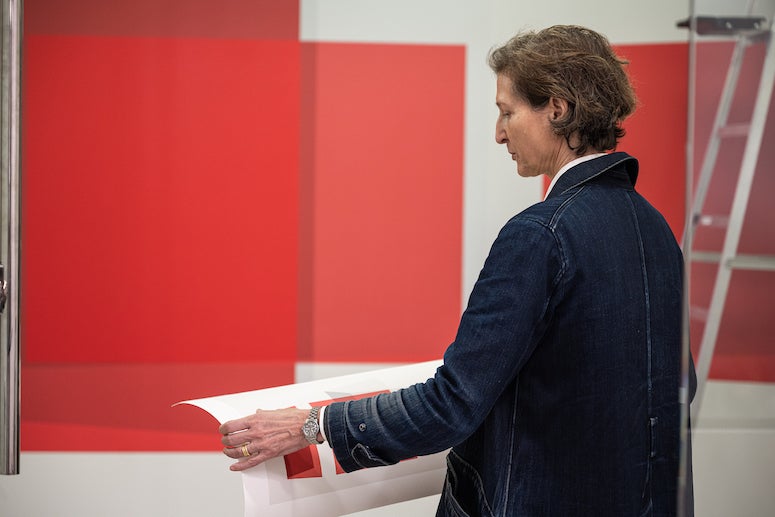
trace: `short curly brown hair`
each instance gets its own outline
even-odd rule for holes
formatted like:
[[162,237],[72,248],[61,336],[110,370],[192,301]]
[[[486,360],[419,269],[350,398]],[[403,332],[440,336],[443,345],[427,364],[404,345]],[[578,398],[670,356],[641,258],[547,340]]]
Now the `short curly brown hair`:
[[[590,149],[601,151],[613,150],[625,133],[622,123],[625,118],[634,112],[637,102],[635,94],[623,66],[629,63],[616,55],[606,37],[588,28],[572,25],[556,25],[537,32],[531,31],[518,34],[502,46],[491,51],[488,59],[489,65],[495,73],[511,78],[515,94],[525,99],[535,108],[544,107],[552,97],[567,101],[569,108],[566,116],[552,121],[554,132],[565,137],[569,145],[580,157]],[[570,143],[573,134],[579,139],[575,147]]]

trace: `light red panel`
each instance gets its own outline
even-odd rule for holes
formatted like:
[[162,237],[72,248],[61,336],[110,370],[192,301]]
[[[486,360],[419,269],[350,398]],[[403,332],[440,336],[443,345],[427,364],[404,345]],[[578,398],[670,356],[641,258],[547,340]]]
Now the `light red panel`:
[[[618,45],[617,51],[632,62],[628,67],[640,101],[638,111],[625,125],[628,133],[619,148],[639,157],[641,168],[637,187],[666,217],[678,239],[682,238],[685,210],[685,150],[687,130],[688,83],[688,44]],[[766,382],[775,382],[775,354],[770,336],[775,335],[775,321],[766,313],[773,305],[772,293],[775,288],[775,277],[768,273],[739,271],[733,274],[710,373],[711,378]],[[775,228],[770,223],[771,204],[768,195],[775,187],[775,181],[766,166],[775,160],[775,148],[766,145],[775,133],[775,117],[771,108],[748,211],[749,215],[741,237],[740,250],[744,253],[775,254]],[[732,48],[729,43],[703,42],[698,49],[698,69],[702,70],[696,90],[695,165],[699,171],[714,118]],[[703,213],[728,215],[745,142],[744,138],[724,141]],[[736,98],[730,116],[730,122],[743,122],[750,119],[762,62],[762,48],[750,47],[743,66]],[[694,263],[692,267],[692,306],[708,309],[715,275],[715,267]],[[724,234],[723,228],[702,228],[697,233],[695,249],[720,251]],[[691,339],[696,360],[705,321],[694,319],[691,326]]]
[[[614,46],[617,54],[630,62],[625,67],[634,87],[639,103],[635,113],[623,124],[627,133],[616,150],[627,152],[638,159],[640,166],[637,188],[666,218],[677,239],[681,238],[684,224],[685,184],[685,148],[687,124],[686,116],[688,88],[688,44],[641,44]],[[549,182],[546,178],[544,187],[548,188]]]
[[[771,272],[737,270],[733,272],[725,304],[710,370],[710,378],[759,382],[775,382],[775,353],[772,337],[775,333],[775,322],[772,317],[774,280]],[[691,323],[692,349],[696,360],[701,352],[700,346],[707,319],[696,317],[709,307],[717,269],[715,265],[695,262],[692,266],[692,306],[696,308]]]
[[299,44],[295,42],[52,36],[28,36],[25,43],[23,325],[24,359],[27,363],[167,362],[293,360],[296,354],[298,220]]
[[[640,101],[638,111],[625,125],[628,133],[619,148],[637,156],[641,165],[638,188],[666,217],[677,237],[681,240],[685,215],[685,146],[687,130],[688,76],[688,46],[683,44],[617,46],[618,52],[632,62],[628,67]],[[775,354],[769,336],[775,335],[775,320],[768,317],[775,281],[771,274],[758,272],[734,272],[710,372],[711,378],[766,382],[775,382]],[[698,48],[698,69],[703,70],[696,91],[695,148],[695,167],[700,169],[732,50],[730,43],[704,42]],[[775,254],[775,228],[769,223],[771,210],[768,193],[775,187],[775,181],[766,169],[775,158],[775,148],[766,145],[775,131],[775,117],[771,108],[748,211],[748,217],[741,237],[740,250],[744,253]],[[728,215],[745,144],[745,139],[727,139],[722,146],[704,214]],[[730,115],[730,122],[744,122],[750,119],[763,57],[761,48],[751,47],[744,62],[736,96]],[[715,277],[715,267],[694,263],[692,269],[692,305],[701,309],[708,307]],[[719,251],[723,242],[724,228],[698,229],[694,249]],[[692,344],[696,360],[705,322],[695,319],[692,323]]]
[[318,361],[416,361],[438,357],[453,338],[460,312],[465,52],[462,46],[319,44],[304,46],[303,65],[309,78],[303,98],[302,163],[302,198],[307,200],[301,235],[309,235],[308,258],[302,258],[302,303],[300,359]]
[[687,126],[688,66],[688,45],[676,43],[672,44],[625,45],[616,46],[617,53],[629,61],[627,69],[639,100],[639,105],[634,115],[625,121],[624,126],[627,132],[618,149],[625,151],[639,159],[640,167],[637,188],[666,218],[676,236],[680,240],[683,230],[685,214],[685,147]]
[[[775,333],[775,319],[771,318],[775,288],[775,275],[769,272],[735,270],[732,274],[710,372],[711,378],[760,382],[775,382],[775,349],[772,337]],[[775,177],[771,173],[771,165],[775,159],[775,148],[768,143],[775,141],[775,104],[771,104],[766,123],[763,139],[738,249],[739,253],[775,255],[775,228],[772,224],[772,209],[771,194],[775,188]],[[704,41],[697,46],[697,69],[700,73],[696,94],[697,111],[695,121],[695,177],[698,178],[734,46],[731,42]],[[722,139],[703,213],[708,215],[727,216],[730,212],[746,142],[744,137]],[[764,58],[764,40],[747,48],[739,76],[737,90],[731,106],[729,123],[746,123],[751,120]],[[692,268],[692,291],[693,305],[701,310],[709,307],[716,274],[716,265],[693,263]],[[694,246],[695,250],[720,252],[726,232],[726,226],[698,226]],[[704,319],[694,318],[691,329],[692,345],[696,358],[700,347],[705,323]]]
[[[775,150],[769,143],[775,136],[775,104],[771,104],[766,125],[746,218],[741,237],[740,249],[745,253],[756,254],[775,254],[775,226],[765,223],[772,219],[769,195],[775,187],[775,180],[770,172],[770,166]],[[697,104],[699,108],[696,115],[695,179],[699,177],[699,173],[723,87],[726,71],[731,59],[733,44],[726,42],[704,42],[698,46],[697,67],[704,72],[697,86]],[[730,212],[735,188],[742,162],[746,141],[744,137],[722,139],[719,154],[703,212],[707,214],[726,215]],[[729,117],[730,123],[748,123],[751,119],[764,57],[764,41],[748,47],[741,67],[736,94],[733,99]],[[709,250],[721,250],[725,233],[723,226],[708,227],[700,226],[695,237],[695,248]]]
[[[639,158],[641,168],[637,188],[665,215],[678,240],[682,238],[685,214],[685,150],[687,130],[688,86],[688,44],[683,44],[617,45],[617,52],[630,61],[628,68],[640,102],[636,114],[625,123],[627,134],[618,148]],[[775,383],[775,351],[771,344],[775,329],[775,320],[769,316],[773,302],[772,293],[775,289],[775,279],[770,273],[738,271],[733,274],[710,373],[711,378]],[[748,210],[748,214],[741,237],[740,249],[742,253],[775,254],[775,228],[771,223],[771,204],[769,200],[775,181],[766,167],[775,160],[775,148],[765,144],[772,141],[775,133],[775,113],[771,106]],[[695,167],[699,172],[733,48],[728,42],[703,42],[698,49],[698,69],[702,70],[696,93],[695,146]],[[728,215],[745,144],[745,139],[725,140],[718,159],[704,214]],[[763,57],[761,47],[749,47],[730,115],[730,122],[744,122],[750,120]],[[694,311],[695,316],[709,306],[716,270],[714,266],[695,263],[692,267],[692,305],[700,309]],[[724,228],[699,228],[694,249],[720,251],[724,236]],[[705,320],[694,318],[691,324],[692,349],[697,360]]]
[[204,0],[32,0],[25,2],[25,34],[62,34],[85,35],[177,37],[202,37],[236,39],[279,39],[296,41],[298,37],[299,1],[294,0]]

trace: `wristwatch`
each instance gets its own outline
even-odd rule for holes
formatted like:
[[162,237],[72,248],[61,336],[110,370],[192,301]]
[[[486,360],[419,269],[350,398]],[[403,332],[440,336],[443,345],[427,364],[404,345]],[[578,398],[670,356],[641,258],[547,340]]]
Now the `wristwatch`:
[[324,442],[318,442],[317,436],[320,431],[319,417],[320,407],[313,407],[310,412],[305,422],[302,427],[302,432],[309,443],[318,445]]

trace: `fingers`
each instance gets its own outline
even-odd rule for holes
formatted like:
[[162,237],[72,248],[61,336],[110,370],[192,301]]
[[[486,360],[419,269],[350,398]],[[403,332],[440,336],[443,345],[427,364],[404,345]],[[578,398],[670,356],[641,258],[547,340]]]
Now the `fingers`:
[[230,434],[248,429],[251,426],[249,421],[252,416],[244,417],[239,419],[228,421],[223,424],[219,427],[219,432],[224,435]]
[[249,442],[246,442],[239,446],[235,447],[225,447],[222,452],[227,456],[231,458],[240,460],[257,454],[260,452],[256,445]]
[[241,471],[256,466],[270,458],[261,455],[261,451],[256,450],[255,446],[248,443],[238,447],[228,448],[230,447],[224,448],[223,452],[227,456],[234,459],[238,461],[229,467],[233,471]]
[[228,447],[233,447],[262,437],[285,432],[302,436],[301,429],[309,410],[290,408],[277,410],[268,411],[258,410],[254,414],[238,419],[226,422],[220,426],[219,431],[223,434],[222,443]]
[[221,440],[224,445],[228,447],[235,447],[242,444],[256,439],[262,431],[261,424],[258,420],[256,414],[226,422],[219,427],[219,432],[224,435]]
[[221,438],[221,442],[227,447],[236,447],[248,442],[257,438],[257,436],[255,433],[251,433],[250,430],[244,430],[233,433],[225,435]]
[[231,470],[240,471],[257,465],[272,458],[288,454],[309,446],[301,430],[303,424],[309,411],[292,408],[268,411],[257,410],[255,414],[242,418],[226,422],[220,426],[219,431],[223,434],[221,441],[225,447],[223,451],[225,455],[238,461],[231,466]]
[[280,456],[287,455],[309,446],[306,440],[297,438],[290,433],[278,433],[265,438],[259,441],[244,443],[237,447],[227,447],[223,449],[223,453],[227,456],[237,461],[230,466],[230,470],[235,471],[242,471],[256,466],[270,459]]

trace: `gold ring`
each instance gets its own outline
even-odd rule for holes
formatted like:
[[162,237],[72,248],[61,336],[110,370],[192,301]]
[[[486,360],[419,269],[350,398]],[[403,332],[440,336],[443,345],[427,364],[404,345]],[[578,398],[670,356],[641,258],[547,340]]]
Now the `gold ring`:
[[248,444],[244,444],[241,448],[242,453],[244,457],[248,457],[252,455],[251,454],[248,449]]

